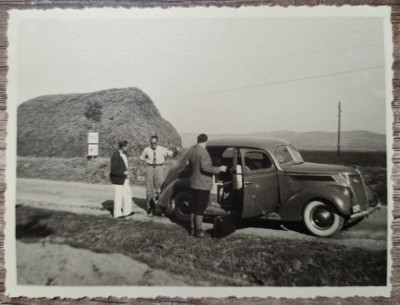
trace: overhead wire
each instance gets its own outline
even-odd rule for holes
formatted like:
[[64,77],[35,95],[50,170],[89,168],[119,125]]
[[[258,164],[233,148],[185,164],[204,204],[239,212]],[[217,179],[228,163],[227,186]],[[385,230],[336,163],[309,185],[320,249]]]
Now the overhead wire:
[[279,81],[260,84],[230,88],[223,89],[219,90],[214,90],[206,91],[194,94],[186,94],[163,97],[163,99],[181,98],[186,97],[192,97],[212,94],[216,94],[220,93],[255,88],[273,86],[281,84],[289,83],[293,82],[309,80],[334,76],[346,74],[359,72],[378,69],[386,67],[384,65],[378,65],[380,66],[375,66],[357,69],[343,71],[332,73],[323,74],[292,79]]

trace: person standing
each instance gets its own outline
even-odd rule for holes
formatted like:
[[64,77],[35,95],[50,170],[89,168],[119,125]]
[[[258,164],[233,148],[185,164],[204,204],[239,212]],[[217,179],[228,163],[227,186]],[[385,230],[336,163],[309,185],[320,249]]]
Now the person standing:
[[[179,151],[177,148],[174,152],[162,146],[158,145],[158,136],[151,136],[150,141],[150,146],[145,148],[141,154],[140,159],[146,162],[146,195],[147,213],[149,214],[152,212],[154,216],[155,205],[158,199],[159,195],[161,191],[161,186],[165,179],[165,169],[164,164],[166,156],[175,157]],[[165,211],[163,207],[163,215]]]
[[127,159],[126,153],[128,150],[128,141],[120,141],[119,144],[119,149],[112,154],[111,160],[111,164],[110,179],[114,186],[114,201],[113,218],[123,218],[127,216],[132,215],[132,193],[129,182],[128,160]]
[[212,164],[211,158],[206,148],[208,138],[206,134],[200,134],[197,138],[197,145],[195,145],[189,157],[189,166],[191,167],[192,171],[190,178],[190,187],[192,191],[194,201],[191,206],[190,219],[190,235],[194,235],[196,237],[205,237],[204,232],[202,229],[202,225],[204,213],[208,205],[210,194],[213,184],[213,175],[222,172],[226,172],[227,168],[226,166],[214,167]]

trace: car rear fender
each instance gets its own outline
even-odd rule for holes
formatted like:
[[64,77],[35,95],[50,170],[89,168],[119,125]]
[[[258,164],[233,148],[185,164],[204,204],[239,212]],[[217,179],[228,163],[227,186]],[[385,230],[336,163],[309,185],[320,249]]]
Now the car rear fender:
[[189,179],[176,179],[165,187],[162,191],[158,202],[160,206],[166,207],[170,204],[171,200],[176,193],[183,190],[188,191],[190,190],[190,183]]
[[282,220],[297,221],[302,221],[302,215],[305,204],[313,200],[320,200],[325,202],[329,202],[338,213],[345,217],[351,216],[352,211],[352,202],[350,197],[346,193],[349,188],[339,185],[326,184],[328,185],[320,185],[310,186],[301,190],[293,195],[286,201],[281,204],[278,211]]

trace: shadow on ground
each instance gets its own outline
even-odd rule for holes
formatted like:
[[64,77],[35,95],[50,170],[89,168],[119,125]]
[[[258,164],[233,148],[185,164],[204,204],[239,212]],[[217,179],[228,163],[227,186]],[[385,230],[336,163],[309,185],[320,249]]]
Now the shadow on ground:
[[[236,229],[238,230],[248,228],[261,228],[274,230],[279,231],[292,231],[303,234],[309,234],[301,223],[293,222],[285,222],[274,220],[270,220],[259,218],[248,219],[242,220],[238,223]],[[190,228],[189,222],[185,223],[176,218],[173,213],[169,213],[165,216],[173,223],[180,226],[189,232]],[[146,199],[134,197],[132,197],[134,204],[145,211],[147,211],[147,206]],[[109,211],[112,217],[114,204],[113,200],[107,200],[102,203],[103,209]],[[215,217],[204,217],[204,223],[213,224]],[[161,216],[162,212],[157,204],[153,214],[155,216]],[[214,229],[212,228],[205,231],[207,235],[214,236]]]
[[147,211],[147,208],[146,199],[134,197],[132,198],[134,203],[134,204],[138,205],[137,206],[145,211]]
[[103,202],[101,203],[103,204],[101,204],[104,210],[106,210],[110,212],[111,216],[113,216],[114,202],[113,200],[107,200]]
[[280,231],[293,231],[304,234],[308,234],[308,233],[302,224],[303,223],[295,222],[284,222],[276,220],[270,220],[258,218],[259,219],[255,218],[256,219],[250,219],[242,220],[239,225],[238,228],[239,229],[251,227],[256,228],[262,228]]
[[[278,231],[291,231],[302,234],[310,235],[309,233],[301,223],[297,222],[284,222],[276,220],[265,219],[259,218],[254,218],[250,219],[243,219],[239,221],[236,225],[236,230],[239,230],[249,228],[253,228],[268,229]],[[214,218],[210,217],[206,217],[204,221],[206,223],[213,223]],[[213,229],[207,230],[207,231],[211,236],[213,233]]]
[[[46,226],[41,224],[40,221],[48,218],[52,215],[49,213],[39,215],[26,215],[20,218],[20,223],[16,227],[16,239],[28,239],[41,238],[46,237],[54,233],[54,231]],[[16,209],[20,208],[17,205]]]
[[[113,218],[114,202],[113,200],[107,200],[101,203],[103,209],[108,211]],[[144,199],[134,197],[132,198],[133,202],[133,205],[135,205],[144,210],[144,211],[148,210],[146,208],[146,200]],[[161,215],[161,211],[158,209],[157,208],[155,212]]]
[[[167,213],[163,216],[168,219],[173,223],[180,226],[189,232],[190,224],[181,221],[176,218],[173,213]],[[136,205],[146,211],[147,211],[147,206],[146,199],[133,197],[133,200]],[[158,205],[155,205],[155,208],[153,213],[152,214],[157,217],[161,217],[162,216],[162,212]]]

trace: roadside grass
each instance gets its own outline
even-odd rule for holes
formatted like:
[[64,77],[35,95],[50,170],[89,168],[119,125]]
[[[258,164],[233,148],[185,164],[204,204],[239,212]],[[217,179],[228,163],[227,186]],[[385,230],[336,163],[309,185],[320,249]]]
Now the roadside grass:
[[209,238],[199,239],[188,236],[186,229],[178,225],[171,225],[154,222],[136,220],[134,215],[131,219],[116,220],[108,217],[75,214],[67,212],[45,210],[18,205],[16,211],[17,239],[23,242],[47,242],[67,245],[103,253],[120,253],[157,269],[161,269],[185,278],[188,285],[205,286],[381,286],[386,285],[386,250],[369,250],[358,248],[352,248],[313,241],[301,241],[277,239],[235,234],[222,239]]
[[[22,178],[29,178],[49,180],[79,182],[95,184],[110,184],[109,176],[110,172],[110,158],[96,158],[92,160],[84,158],[49,158],[45,157],[41,158],[31,157],[17,157],[17,177]],[[131,184],[144,185],[145,181],[145,175],[146,167],[138,157],[131,157],[128,162],[131,175],[130,180]],[[165,170],[168,171],[175,161],[170,160],[166,162]]]

